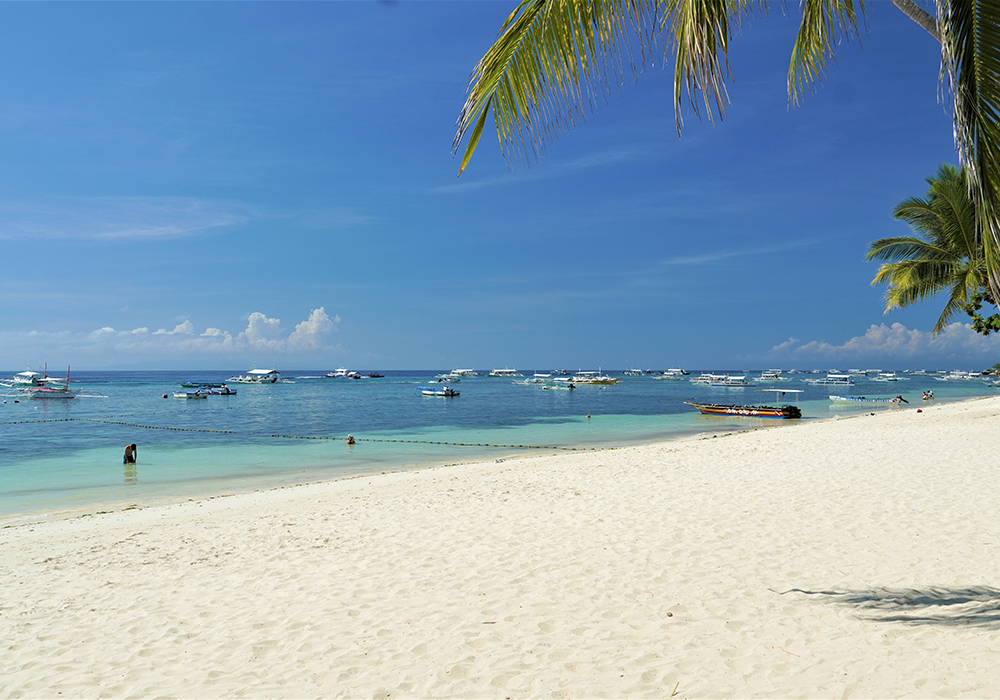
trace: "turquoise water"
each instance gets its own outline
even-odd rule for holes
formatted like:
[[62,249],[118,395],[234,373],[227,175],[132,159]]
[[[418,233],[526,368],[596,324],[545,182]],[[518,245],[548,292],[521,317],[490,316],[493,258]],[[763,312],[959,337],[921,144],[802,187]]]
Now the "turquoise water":
[[[223,381],[236,372],[81,372],[74,375],[80,395],[72,400],[27,400],[15,391],[0,388],[0,515],[6,520],[208,497],[373,472],[500,458],[519,453],[541,454],[576,449],[604,449],[710,433],[765,427],[780,428],[785,421],[703,416],[682,402],[773,403],[772,396],[756,392],[767,384],[739,389],[706,387],[648,377],[625,377],[614,386],[582,386],[573,391],[550,391],[497,378],[467,378],[455,385],[462,395],[454,398],[422,397],[417,386],[428,386],[436,371],[390,372],[382,379],[325,379],[320,372],[286,372],[282,383],[270,385],[234,385],[239,394],[192,401],[172,398],[182,380]],[[912,402],[907,409],[921,406],[920,391],[934,389],[938,403],[994,394],[997,390],[980,381],[946,382],[911,375],[907,381],[882,384],[861,379],[851,389],[809,386],[800,380],[810,375],[794,375],[798,379],[777,386],[805,390],[799,401],[805,421],[898,408],[831,405],[829,393],[875,396],[903,395]],[[124,445],[138,444],[138,464],[122,465]],[[343,443],[349,433],[358,440],[353,447]]]

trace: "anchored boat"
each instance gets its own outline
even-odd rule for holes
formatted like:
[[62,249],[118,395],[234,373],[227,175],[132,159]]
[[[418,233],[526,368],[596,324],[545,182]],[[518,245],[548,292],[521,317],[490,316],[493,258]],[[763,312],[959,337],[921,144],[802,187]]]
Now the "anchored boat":
[[[776,419],[796,419],[802,417],[801,411],[797,405],[771,406],[684,402],[698,409],[702,414],[711,415],[737,416]],[[803,390],[785,389],[757,390],[767,392],[772,391],[776,392],[776,403],[784,393],[791,393],[797,396]]]

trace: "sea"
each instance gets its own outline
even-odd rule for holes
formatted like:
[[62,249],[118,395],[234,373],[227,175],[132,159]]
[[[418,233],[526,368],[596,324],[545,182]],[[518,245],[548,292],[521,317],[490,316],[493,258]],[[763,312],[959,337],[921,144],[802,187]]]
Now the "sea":
[[[858,375],[852,388],[807,384],[822,375],[804,373],[785,375],[789,381],[760,382],[741,388],[704,386],[690,382],[700,371],[678,380],[604,372],[622,379],[613,385],[579,386],[574,391],[554,390],[489,376],[465,377],[452,385],[461,395],[452,397],[423,396],[419,387],[437,387],[440,370],[385,371],[382,378],[327,378],[324,371],[285,371],[277,384],[230,384],[238,393],[197,400],[173,398],[183,382],[221,383],[240,371],[74,371],[72,387],[80,393],[73,399],[30,399],[10,386],[0,388],[0,523],[10,524],[229,495],[366,474],[508,458],[514,455],[590,451],[754,429],[781,429],[799,421],[701,415],[685,401],[776,405],[773,389],[793,389],[779,403],[798,403],[805,421],[827,420],[853,414],[927,407],[920,394],[932,389],[937,404],[993,395],[999,390],[986,380],[942,381],[932,374],[898,373],[899,382],[880,382]],[[830,402],[830,394],[891,397],[903,395],[908,405],[844,405]],[[137,463],[123,464],[124,447],[137,444]],[[705,370],[719,374],[761,375],[750,371]]]

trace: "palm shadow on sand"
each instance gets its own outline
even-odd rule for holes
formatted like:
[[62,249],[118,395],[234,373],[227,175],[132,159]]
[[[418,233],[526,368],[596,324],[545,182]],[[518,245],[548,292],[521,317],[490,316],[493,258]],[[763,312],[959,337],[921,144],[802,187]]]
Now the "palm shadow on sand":
[[945,588],[931,587],[919,589],[901,589],[875,588],[866,590],[818,591],[791,589],[780,594],[785,595],[795,593],[812,596],[822,596],[827,601],[855,608],[863,619],[879,622],[898,622],[913,625],[967,626],[985,628],[1000,629],[1000,589],[984,586],[973,586],[964,588]]

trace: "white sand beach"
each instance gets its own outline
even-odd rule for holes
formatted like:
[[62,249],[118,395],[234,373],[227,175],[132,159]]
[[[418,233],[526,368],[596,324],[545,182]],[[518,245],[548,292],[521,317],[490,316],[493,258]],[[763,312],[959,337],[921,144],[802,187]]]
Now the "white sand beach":
[[0,697],[141,697],[226,698],[391,697],[543,698],[706,697],[912,698],[1000,696],[1000,503],[997,468],[1000,451],[1000,397],[940,406],[916,406],[838,420],[602,452],[557,454],[382,475],[0,529]]

